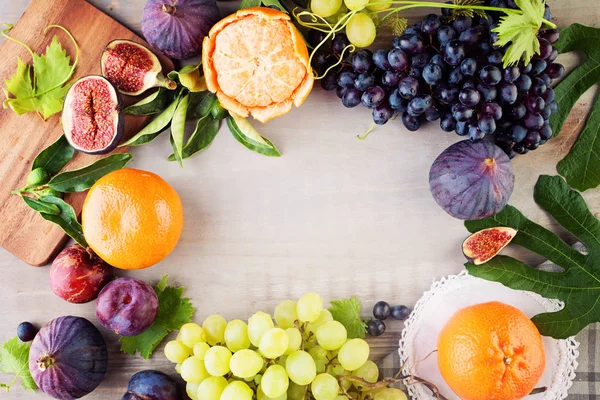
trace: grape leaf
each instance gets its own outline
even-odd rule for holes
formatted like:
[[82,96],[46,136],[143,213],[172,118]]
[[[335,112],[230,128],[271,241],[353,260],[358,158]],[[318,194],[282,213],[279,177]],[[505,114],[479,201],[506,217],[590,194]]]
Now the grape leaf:
[[180,329],[183,324],[191,322],[195,309],[190,302],[190,298],[182,298],[184,287],[173,287],[167,285],[168,275],[165,275],[154,288],[159,300],[159,306],[157,316],[152,326],[138,336],[120,337],[121,349],[124,353],[132,355],[139,351],[143,359],[148,359],[152,353],[167,335],[172,331]]
[[[595,84],[600,83],[600,29],[584,26],[580,24],[573,24],[562,30],[559,41],[555,45],[560,53],[575,51],[582,51],[587,58],[555,87],[555,99],[558,104],[558,112],[551,117],[550,123],[555,136],[559,134],[571,110],[579,98],[591,87]],[[597,100],[583,130],[567,156],[559,162],[557,169],[560,174],[565,177],[570,186],[581,191],[597,187],[600,183],[600,139],[600,100]]]
[[360,301],[355,297],[353,296],[346,299],[331,301],[331,306],[329,309],[333,317],[333,319],[341,323],[347,329],[348,338],[365,338],[367,326],[362,320],[360,316],[360,312],[361,306]]
[[549,272],[536,269],[516,259],[506,256],[498,256],[484,264],[476,266],[469,263],[464,264],[471,275],[501,283],[513,289],[531,291],[548,298],[562,300],[565,305],[563,309],[557,312],[544,313],[534,316],[532,320],[543,335],[563,339],[574,335],[593,322],[600,322],[600,222],[590,211],[582,197],[577,191],[571,190],[561,177],[541,175],[535,187],[534,198],[536,202],[567,230],[580,240],[586,247],[589,254],[585,255],[574,249],[552,232],[528,219],[514,207],[508,206],[497,215],[483,220],[468,221],[464,224],[471,233],[486,228],[500,226],[507,226],[519,230],[512,242],[545,257],[562,268],[564,272]]
[[27,343],[21,343],[17,337],[15,337],[0,345],[0,372],[15,375],[14,379],[8,384],[0,383],[0,387],[4,388],[8,391],[20,376],[22,387],[26,390],[36,391],[37,387],[29,370],[29,357],[30,345]]

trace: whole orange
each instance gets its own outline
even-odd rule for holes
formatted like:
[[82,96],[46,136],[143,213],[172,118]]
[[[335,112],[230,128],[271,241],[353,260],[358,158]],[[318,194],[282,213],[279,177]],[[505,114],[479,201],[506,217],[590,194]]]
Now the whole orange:
[[516,400],[527,396],[535,387],[545,369],[545,355],[542,338],[537,328],[525,314],[516,308],[500,302],[488,302],[467,307],[455,313],[441,331],[438,338],[438,366],[443,377],[452,390],[463,400]]
[[90,189],[82,208],[82,224],[84,236],[89,245],[96,254],[112,266],[122,269],[140,269],[150,267],[165,258],[175,247],[181,234],[183,223],[183,208],[178,194],[165,180],[153,173],[135,169],[122,169],[110,173],[98,180]]

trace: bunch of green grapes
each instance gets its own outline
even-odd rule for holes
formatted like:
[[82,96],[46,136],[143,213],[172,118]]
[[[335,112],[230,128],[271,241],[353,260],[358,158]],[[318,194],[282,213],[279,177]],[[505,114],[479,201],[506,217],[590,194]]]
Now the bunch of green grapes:
[[367,342],[361,339],[348,339],[345,327],[339,321],[334,321],[330,312],[324,308],[322,298],[314,293],[307,293],[297,301],[285,300],[276,307],[273,320],[269,314],[258,312],[249,318],[247,322],[239,320],[226,321],[221,315],[210,315],[201,326],[191,323],[183,325],[176,340],[170,341],[165,348],[165,356],[176,365],[175,369],[187,383],[186,390],[191,400],[406,400],[405,394],[401,390],[384,387],[372,388],[379,378],[379,370],[375,363],[368,360],[370,350]]

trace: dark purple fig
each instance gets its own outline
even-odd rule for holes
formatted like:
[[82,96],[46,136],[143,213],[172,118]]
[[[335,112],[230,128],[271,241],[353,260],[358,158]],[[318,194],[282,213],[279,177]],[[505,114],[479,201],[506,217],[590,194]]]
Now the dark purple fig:
[[114,40],[106,45],[101,57],[101,65],[102,75],[112,83],[123,95],[136,96],[153,87],[161,86],[171,90],[176,89],[177,85],[175,82],[165,77],[162,73],[162,67],[159,60],[149,49],[142,45],[128,40]]
[[132,376],[128,385],[127,391],[121,400],[180,400],[181,396],[176,382],[173,378],[159,371],[151,370],[146,370],[137,373]]
[[122,113],[122,104],[121,97],[113,85],[103,77],[94,75],[79,78],[71,87],[65,97],[61,119],[64,134],[70,145],[77,150],[89,154],[105,154],[116,148],[123,136],[124,128],[124,119]]
[[66,248],[57,255],[52,264],[50,270],[50,287],[55,294],[65,300],[72,303],[85,303],[96,299],[100,291],[113,277],[113,268],[93,253],[85,249],[80,244],[76,244]]
[[508,202],[514,187],[514,172],[509,158],[504,151],[491,142],[483,141],[474,143],[468,140],[455,143],[442,152],[434,162],[430,170],[429,180],[431,193],[438,204],[448,213],[457,219],[470,220],[487,218],[500,212]]
[[213,25],[221,19],[219,9],[215,0],[148,0],[144,9],[141,22],[142,33],[147,41],[166,55],[175,59],[186,59],[201,54],[203,38],[208,34]]
[[102,382],[107,368],[108,360],[106,344],[99,330],[87,319],[71,316],[64,316],[52,320],[40,330],[32,342],[29,357],[29,368],[35,382],[42,391],[53,398],[61,400],[70,400],[82,397],[92,392]]
[[158,298],[153,288],[145,282],[135,278],[124,277],[115,280],[109,283],[103,288],[98,296],[96,308],[96,315],[99,321],[104,327],[113,331],[117,334],[123,336],[134,336],[140,334],[151,326],[156,317],[158,309]]

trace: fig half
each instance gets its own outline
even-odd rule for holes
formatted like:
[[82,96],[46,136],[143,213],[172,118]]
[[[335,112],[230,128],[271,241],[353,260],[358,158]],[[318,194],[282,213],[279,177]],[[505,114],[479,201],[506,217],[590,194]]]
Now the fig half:
[[79,151],[90,154],[105,154],[116,148],[123,136],[124,130],[124,119],[122,113],[122,105],[121,96],[113,85],[106,79],[101,76],[91,75],[79,79],[71,87],[65,97],[61,121],[66,138],[71,146]]
[[474,265],[479,265],[487,262],[493,258],[503,249],[509,244],[516,235],[518,231],[509,227],[495,227],[481,230],[468,237],[463,243],[462,247],[464,256]]
[[174,81],[166,77],[162,73],[162,67],[158,59],[149,49],[142,45],[128,40],[114,40],[106,45],[101,57],[101,65],[102,75],[110,81],[123,94],[132,96],[136,96],[153,87],[162,86],[170,90],[176,89],[177,85]]

